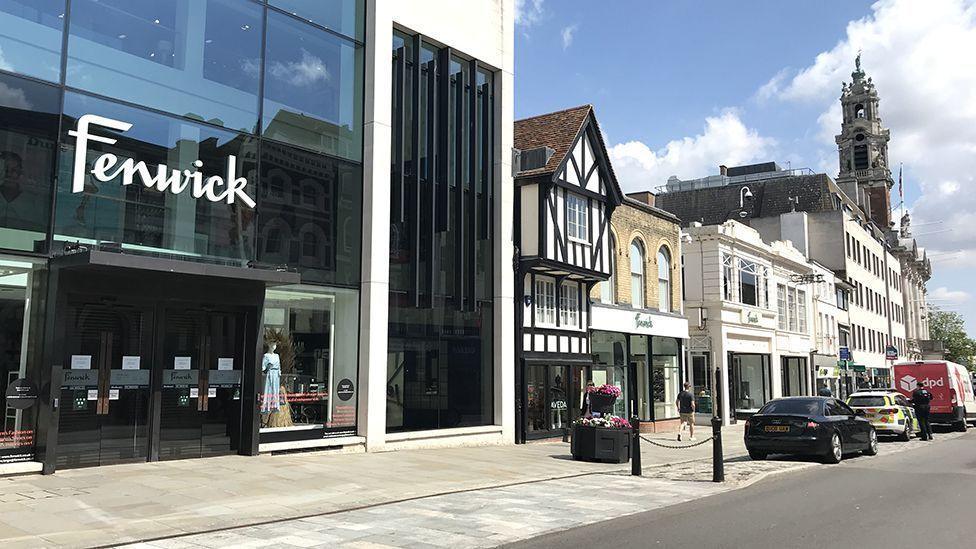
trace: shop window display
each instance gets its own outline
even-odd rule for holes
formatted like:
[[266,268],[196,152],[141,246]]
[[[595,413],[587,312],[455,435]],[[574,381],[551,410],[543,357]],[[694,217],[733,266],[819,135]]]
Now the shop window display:
[[264,316],[264,340],[266,348],[261,360],[261,379],[258,402],[262,433],[296,429],[323,429],[330,432],[354,429],[358,379],[358,291],[300,286],[269,289],[266,294]]
[[677,341],[673,338],[660,337],[654,336],[652,340],[653,393],[654,403],[654,420],[670,419],[678,417],[678,411],[675,403],[680,387],[678,355],[679,355],[679,347]]
[[38,310],[31,310],[27,297],[33,286],[35,271],[30,263],[0,258],[0,409],[4,413],[0,430],[0,464],[34,460],[35,436],[35,427],[38,405],[22,406],[6,396],[11,385],[16,384],[22,387],[28,385],[32,387],[36,396],[38,387],[33,378],[36,374],[27,362],[28,349],[36,339],[25,333],[31,323],[27,319],[38,315]]

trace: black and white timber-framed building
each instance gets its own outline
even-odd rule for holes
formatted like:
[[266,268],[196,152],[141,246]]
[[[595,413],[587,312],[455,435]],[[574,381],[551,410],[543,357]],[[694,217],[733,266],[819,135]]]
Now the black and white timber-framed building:
[[516,248],[515,296],[522,296],[522,306],[516,306],[516,442],[561,434],[578,414],[581,407],[580,398],[592,360],[589,336],[589,294],[594,284],[608,279],[612,271],[610,216],[623,199],[591,105],[574,108],[517,121],[514,138],[516,148],[514,241]]

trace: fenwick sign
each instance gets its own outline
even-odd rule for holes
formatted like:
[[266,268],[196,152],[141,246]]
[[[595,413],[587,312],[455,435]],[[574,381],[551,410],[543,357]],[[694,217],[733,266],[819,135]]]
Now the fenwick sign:
[[[257,204],[245,191],[247,184],[246,178],[237,176],[236,156],[228,155],[226,177],[212,176],[205,178],[198,170],[204,166],[200,159],[193,161],[194,170],[170,168],[164,164],[160,164],[151,169],[146,163],[129,158],[121,161],[115,154],[105,153],[98,157],[92,164],[91,174],[100,182],[110,182],[121,175],[124,187],[133,184],[137,179],[146,187],[178,195],[189,189],[194,199],[204,198],[212,202],[234,204],[237,200],[253,209]],[[92,125],[124,132],[133,127],[130,123],[86,113],[79,118],[75,130],[69,130],[68,134],[76,138],[72,185],[72,194],[85,191],[85,183],[88,143],[96,142],[114,145],[118,139],[90,134]]]

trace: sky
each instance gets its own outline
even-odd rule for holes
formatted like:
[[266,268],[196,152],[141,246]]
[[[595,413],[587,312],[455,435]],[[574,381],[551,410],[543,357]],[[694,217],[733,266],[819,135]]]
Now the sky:
[[[890,129],[889,158],[895,180],[902,165],[905,202],[916,235],[933,262],[933,276],[927,285],[930,303],[965,316],[969,335],[976,336],[976,288],[970,273],[976,270],[976,125],[976,0],[753,0],[745,3],[714,0],[516,0],[516,119],[588,103],[594,105],[623,191],[655,190],[673,174],[684,180],[716,174],[719,167],[774,160],[784,167],[807,168],[836,177],[839,168],[834,137],[841,130],[840,95],[842,82],[849,82],[858,50],[862,52],[862,67],[878,87],[882,123]],[[897,185],[892,200],[897,204]]]

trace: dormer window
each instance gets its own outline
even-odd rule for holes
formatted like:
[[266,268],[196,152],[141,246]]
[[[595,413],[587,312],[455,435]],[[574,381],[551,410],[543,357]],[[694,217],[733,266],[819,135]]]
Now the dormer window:
[[573,194],[568,194],[566,200],[567,206],[566,210],[567,224],[567,230],[569,238],[578,241],[588,242],[588,222],[587,201],[581,197]]

